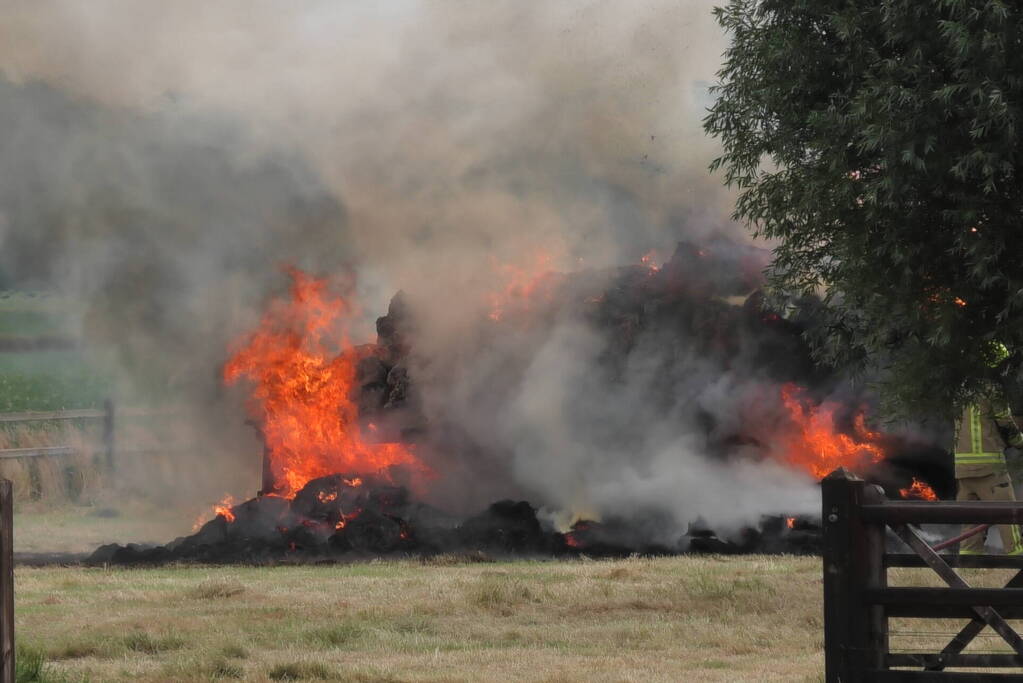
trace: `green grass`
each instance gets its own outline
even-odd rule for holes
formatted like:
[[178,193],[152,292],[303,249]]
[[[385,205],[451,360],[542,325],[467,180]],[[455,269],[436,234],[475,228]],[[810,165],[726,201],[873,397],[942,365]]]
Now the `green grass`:
[[12,336],[21,337],[43,335],[53,335],[62,333],[60,321],[54,315],[40,311],[24,310],[0,310],[0,336]]
[[109,376],[100,369],[90,364],[81,351],[47,351],[0,352],[0,412],[16,412],[32,410],[57,410],[62,409],[100,407],[112,389]]
[[[90,362],[80,350],[50,350],[46,351],[0,352],[0,412],[99,407],[111,388],[107,373]],[[66,336],[69,332],[71,303],[57,296],[28,292],[0,291],[0,337],[31,337],[43,335]]]
[[66,332],[69,307],[69,302],[61,297],[44,293],[3,290],[0,293],[0,336],[14,336],[21,337],[41,335],[58,335]]
[[322,664],[312,662],[297,662],[277,665],[269,669],[268,676],[271,680],[278,681],[325,680],[337,679],[335,675]]
[[15,683],[63,683],[69,679],[61,674],[54,673],[51,666],[47,664],[45,654],[40,650],[17,645],[15,660]]

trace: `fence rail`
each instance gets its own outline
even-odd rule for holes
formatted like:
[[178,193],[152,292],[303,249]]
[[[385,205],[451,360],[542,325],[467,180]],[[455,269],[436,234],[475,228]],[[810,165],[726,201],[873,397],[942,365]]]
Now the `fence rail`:
[[[880,487],[870,486],[841,467],[822,481],[825,658],[826,682],[833,683],[860,681],[1023,681],[1022,673],[993,673],[991,669],[1023,667],[1023,640],[1005,620],[1023,618],[1023,556],[967,555],[939,555],[910,524],[1017,524],[1023,521],[1023,502],[991,503],[887,501]],[[889,619],[895,617],[923,619],[969,619],[957,634],[948,633],[948,642],[940,652],[890,652]],[[948,586],[943,588],[915,586],[888,587],[887,570],[892,567],[930,567]],[[1004,588],[974,588],[953,567],[1010,568],[1018,571]],[[963,653],[964,649],[987,627],[1012,650],[1004,653]],[[914,553],[888,553],[886,547],[889,531],[902,540]],[[985,673],[948,672],[949,667],[989,669]]]
[[80,410],[42,411],[32,411],[0,414],[0,423],[65,420],[82,419],[95,419],[104,418],[107,414],[105,409],[78,409]]
[[[113,471],[115,464],[115,418],[137,418],[181,415],[180,409],[123,408],[115,409],[114,402],[107,398],[102,409],[76,409],[52,411],[29,411],[9,413],[0,413],[0,424],[26,423],[46,421],[91,420],[102,420],[102,434],[100,446],[102,461],[108,471]],[[67,457],[80,451],[72,445],[55,445],[57,446],[24,447],[0,449],[0,460],[47,457]],[[146,448],[118,448],[116,453],[128,453],[139,454],[165,452],[182,452],[190,449],[179,445]]]
[[69,446],[50,446],[48,447],[10,448],[0,450],[0,460],[5,459],[12,459],[71,455],[77,450]]

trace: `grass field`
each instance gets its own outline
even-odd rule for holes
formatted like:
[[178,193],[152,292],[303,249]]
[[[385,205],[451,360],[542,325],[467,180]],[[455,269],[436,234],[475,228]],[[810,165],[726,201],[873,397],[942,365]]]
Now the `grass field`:
[[[68,504],[50,506],[45,502],[34,503],[28,502],[17,505],[14,518],[15,553],[90,553],[101,545],[109,543],[165,543],[179,536],[188,534],[198,515],[189,516],[180,510],[165,509],[135,501],[119,503],[115,506],[97,505],[79,506]],[[207,518],[213,513],[205,510]]]
[[213,679],[395,681],[817,681],[821,679],[820,560],[782,557],[692,557],[614,561],[466,563],[448,557],[426,564],[415,561],[315,567],[233,568],[186,567],[146,570],[54,568],[16,570],[19,643],[46,655],[46,673],[58,680],[196,681]]
[[[340,566],[186,567],[151,569],[20,568],[16,569],[18,645],[44,659],[42,681],[336,680],[341,681],[693,681],[822,681],[821,569],[819,557],[702,556],[611,561],[551,561],[475,562],[452,556],[428,561],[382,561]],[[962,623],[892,620],[892,649],[940,649]],[[892,570],[892,585],[937,585],[935,576],[926,570]],[[1008,577],[1005,572],[966,570],[968,580],[978,586],[1001,586]],[[966,652],[1007,651],[996,635],[987,632]]]
[[107,376],[88,364],[81,351],[71,350],[0,352],[0,412],[16,412],[30,410],[46,411],[73,408],[98,408],[110,392],[111,386]]

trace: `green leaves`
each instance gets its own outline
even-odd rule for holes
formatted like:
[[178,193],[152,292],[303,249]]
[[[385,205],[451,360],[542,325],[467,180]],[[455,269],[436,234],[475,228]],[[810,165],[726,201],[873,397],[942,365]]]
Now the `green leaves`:
[[970,355],[985,341],[996,338],[1019,350],[1011,363],[1023,368],[1023,292],[1023,191],[1016,176],[1020,158],[1019,124],[1023,95],[1023,8],[1008,2],[800,0],[732,0],[715,14],[732,39],[713,92],[717,99],[704,122],[706,130],[721,140],[723,153],[712,165],[739,194],[734,215],[759,235],[780,240],[772,275],[778,285],[799,291],[827,287],[832,333],[819,341],[820,356],[861,368],[868,364],[887,368],[889,393],[905,407],[946,407],[969,392],[986,369]]

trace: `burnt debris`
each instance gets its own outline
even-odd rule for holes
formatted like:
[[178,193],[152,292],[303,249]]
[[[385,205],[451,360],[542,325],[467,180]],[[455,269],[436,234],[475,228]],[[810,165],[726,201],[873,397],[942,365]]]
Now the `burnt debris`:
[[568,533],[559,532],[539,517],[535,508],[525,501],[500,500],[475,516],[456,518],[434,507],[412,500],[407,490],[382,480],[334,475],[310,481],[292,500],[270,495],[254,498],[230,508],[203,525],[197,532],[160,546],[110,544],[100,547],[84,562],[91,565],[154,565],[175,562],[226,564],[258,564],[349,561],[378,557],[423,557],[451,553],[478,553],[491,557],[625,557],[633,554],[666,555],[689,553],[810,553],[817,552],[820,527],[811,520],[801,520],[799,527],[790,529],[783,518],[765,518],[758,529],[745,529],[732,536],[721,538],[699,525],[672,544],[656,543],[638,536],[634,527],[620,520],[605,522],[577,521]]

